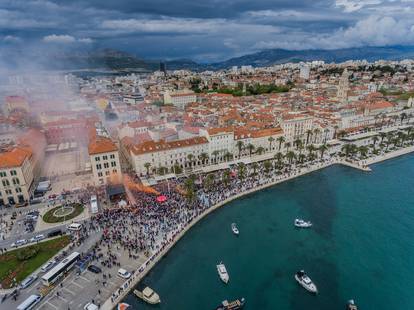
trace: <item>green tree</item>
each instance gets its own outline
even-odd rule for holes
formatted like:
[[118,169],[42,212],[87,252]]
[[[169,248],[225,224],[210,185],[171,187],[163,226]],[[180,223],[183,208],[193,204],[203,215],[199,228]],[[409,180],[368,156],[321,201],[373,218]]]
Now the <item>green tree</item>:
[[249,143],[247,146],[247,149],[248,147],[250,158],[252,154],[252,152],[253,152],[255,148],[253,144]]
[[286,142],[285,141],[285,138],[282,136],[280,136],[276,139],[279,143],[279,152],[281,149],[282,143]]
[[269,145],[269,151],[272,151],[272,145],[275,140],[271,135],[268,139]]
[[149,174],[149,169],[151,166],[152,165],[148,162],[147,161],[144,165],[145,169],[146,167],[147,173],[147,177]]
[[239,157],[241,156],[241,152],[243,149],[244,144],[243,141],[239,140],[238,140],[236,144],[237,148],[238,146]]
[[290,152],[287,152],[286,157],[287,158],[289,163],[292,164],[293,160],[296,158],[296,154],[292,151],[288,151]]
[[318,149],[320,151],[321,159],[322,159],[324,154],[328,149],[327,145],[325,144],[321,145]]
[[270,174],[268,173],[270,172],[272,167],[272,163],[271,162],[267,160],[267,162],[266,160],[263,164],[264,169],[266,174]]
[[259,155],[263,154],[265,151],[266,150],[262,147],[258,147],[256,150],[256,153]]

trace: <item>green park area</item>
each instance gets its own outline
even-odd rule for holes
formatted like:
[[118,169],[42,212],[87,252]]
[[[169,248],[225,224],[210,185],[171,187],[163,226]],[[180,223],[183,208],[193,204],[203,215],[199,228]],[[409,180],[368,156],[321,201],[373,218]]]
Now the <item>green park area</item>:
[[58,238],[57,238],[18,249],[7,252],[4,254],[0,255],[0,283],[2,288],[5,289],[13,287],[39,268],[62,249],[70,243],[70,236],[63,236]]
[[83,205],[78,203],[74,203],[68,205],[55,207],[49,210],[44,214],[42,218],[44,222],[49,223],[57,223],[62,222],[73,219],[82,213],[84,209]]

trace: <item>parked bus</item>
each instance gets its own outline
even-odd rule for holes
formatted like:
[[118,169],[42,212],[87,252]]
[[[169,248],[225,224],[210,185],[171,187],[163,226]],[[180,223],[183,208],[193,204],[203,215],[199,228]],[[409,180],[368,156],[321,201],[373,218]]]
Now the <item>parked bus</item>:
[[18,306],[17,305],[17,310],[28,310],[32,309],[41,301],[42,297],[43,296],[35,294],[30,296],[27,299]]
[[73,223],[68,226],[68,230],[73,231],[80,231],[82,228],[82,224],[80,223]]
[[90,201],[91,211],[94,215],[95,214],[99,212],[98,205],[97,197],[96,195],[92,195]]
[[42,282],[45,286],[49,286],[53,284],[57,281],[62,277],[64,276],[64,274],[70,270],[80,258],[80,253],[76,252],[74,252],[71,254],[63,260],[48,272],[44,275],[42,277]]

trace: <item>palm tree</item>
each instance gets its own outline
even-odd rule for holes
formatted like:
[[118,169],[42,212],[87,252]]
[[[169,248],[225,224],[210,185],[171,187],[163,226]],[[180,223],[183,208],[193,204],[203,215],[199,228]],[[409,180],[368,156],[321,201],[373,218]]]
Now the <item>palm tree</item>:
[[326,144],[324,144],[320,146],[319,149],[321,155],[321,159],[323,158],[324,152],[328,150],[328,148]]
[[309,153],[309,157],[316,149],[315,146],[312,144],[311,144],[307,146],[307,149]]
[[226,161],[230,161],[233,157],[233,154],[227,151],[224,156],[224,158]]
[[158,168],[158,174],[161,175],[166,175],[164,174],[168,173],[168,168],[162,166]]
[[303,142],[299,139],[295,139],[297,140],[294,140],[293,144],[295,145],[297,150],[299,149],[299,145]]
[[243,148],[244,144],[243,141],[239,140],[238,140],[236,144],[236,145],[238,148],[239,153],[239,157],[241,156],[241,152]]
[[151,166],[152,165],[148,162],[147,161],[144,165],[145,169],[146,167],[147,173],[147,177],[149,174],[149,169]]
[[279,152],[281,149],[282,142],[283,144],[285,142],[285,140],[284,136],[280,136],[276,139],[279,143]]
[[288,160],[291,165],[293,161],[296,157],[296,154],[292,151],[288,151],[290,152],[287,152],[286,157]]
[[359,154],[360,152],[361,157],[365,158],[367,153],[368,153],[368,147],[366,146],[361,146],[358,148]]
[[286,150],[288,151],[291,146],[291,143],[290,142],[286,142],[285,145]]
[[324,131],[324,143],[326,143],[328,134],[329,133],[329,129],[327,128],[325,128]]
[[253,163],[252,164],[253,174],[251,175],[256,175],[256,173],[258,168],[258,164],[259,163],[255,162]]
[[265,150],[263,147],[259,147],[256,149],[256,153],[259,155],[263,154]]
[[207,153],[204,152],[199,155],[199,159],[200,159],[203,165],[205,165],[206,162],[208,162],[209,157]]
[[402,112],[400,116],[401,124],[402,126],[403,120],[407,118],[407,114],[404,112],[403,113]]
[[190,168],[192,168],[193,158],[194,160],[194,155],[193,154],[189,154],[187,155],[188,161]]
[[238,175],[239,179],[243,180],[245,176],[246,167],[244,163],[239,163],[238,168]]
[[346,156],[348,157],[351,152],[351,144],[346,144],[342,146],[341,151],[345,153]]
[[387,135],[385,132],[380,132],[381,142],[380,143],[382,144],[384,139],[385,137],[386,139]]
[[214,162],[217,163],[217,156],[218,156],[220,152],[217,150],[216,150],[212,152],[212,156],[214,156]]
[[175,163],[172,169],[172,172],[175,174],[180,174],[182,173],[182,169],[178,163]]
[[311,136],[313,132],[311,129],[307,129],[309,130],[306,130],[306,136],[307,134],[306,141],[306,146],[309,142],[309,139]]
[[320,129],[319,128],[315,128],[314,131],[314,143],[316,143],[318,136],[320,133]]
[[223,172],[222,180],[225,185],[226,185],[227,187],[230,182],[230,172],[228,169]]
[[379,137],[377,136],[375,136],[372,138],[374,147],[375,150],[375,146],[378,141],[379,141]]
[[298,159],[301,164],[303,164],[304,160],[305,160],[306,156],[305,154],[299,154]]
[[249,143],[247,146],[247,149],[248,147],[250,158],[252,154],[252,152],[253,152],[255,148],[253,144]]
[[268,139],[269,143],[269,151],[273,150],[272,149],[272,144],[275,140],[271,135]]
[[203,184],[205,189],[210,190],[212,189],[214,182],[214,175],[212,174],[208,174],[204,180]]
[[337,126],[336,124],[334,127],[335,132],[334,130],[334,139],[336,139],[337,135],[337,131],[339,128],[338,124]]
[[191,201],[193,201],[195,197],[195,187],[194,178],[190,176],[190,177],[187,178],[184,183],[184,187],[186,191],[187,198]]
[[265,173],[267,173],[267,175],[270,171],[272,167],[272,163],[271,162],[267,160],[267,162],[266,160],[263,164],[264,170],[265,168]]

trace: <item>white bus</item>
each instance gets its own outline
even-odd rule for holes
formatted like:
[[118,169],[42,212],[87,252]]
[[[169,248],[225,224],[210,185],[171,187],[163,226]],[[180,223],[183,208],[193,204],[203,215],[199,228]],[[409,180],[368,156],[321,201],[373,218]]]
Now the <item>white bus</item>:
[[73,231],[80,231],[82,227],[82,224],[80,223],[73,223],[68,226],[68,230]]
[[30,296],[27,299],[17,307],[17,310],[28,310],[32,309],[41,301],[42,297],[43,296],[35,294]]
[[42,282],[45,286],[49,286],[53,284],[62,277],[63,277],[65,273],[69,271],[79,259],[80,257],[80,253],[76,252],[74,252],[71,254],[63,260],[48,272],[44,275],[42,277]]
[[90,201],[91,211],[94,215],[95,214],[99,212],[98,205],[97,197],[96,195],[92,195]]

